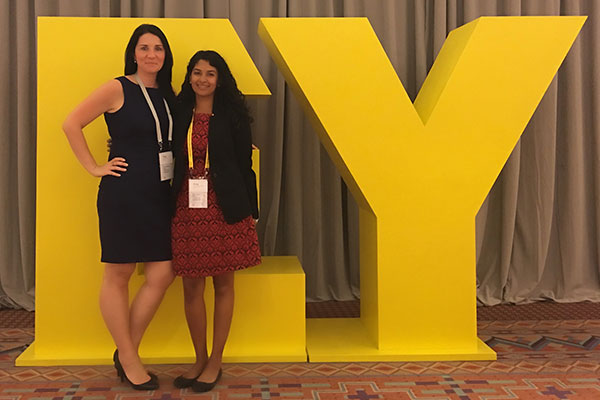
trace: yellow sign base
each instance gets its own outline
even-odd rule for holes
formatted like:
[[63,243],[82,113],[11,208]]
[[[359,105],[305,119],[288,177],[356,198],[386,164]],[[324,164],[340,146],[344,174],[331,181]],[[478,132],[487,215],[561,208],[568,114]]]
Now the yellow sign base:
[[496,360],[496,353],[482,341],[478,339],[475,347],[471,349],[459,349],[450,347],[440,348],[431,348],[423,347],[410,349],[404,348],[379,349],[370,337],[360,318],[333,318],[329,319],[307,319],[307,350],[309,362],[366,362],[389,361],[419,361]]
[[[305,275],[296,256],[264,257],[262,265],[236,272],[236,302],[231,330],[224,353],[224,362],[305,362],[307,358],[305,344]],[[194,363],[194,354],[183,311],[182,286],[179,278],[168,291],[142,342],[140,352],[143,362],[150,364]],[[36,334],[36,341],[16,359],[16,366],[91,365],[103,365],[112,364],[113,344],[105,329],[99,329],[68,343],[61,342],[61,338],[51,334]],[[210,278],[206,287],[205,299],[207,310],[209,345],[212,337],[212,316],[214,292]],[[73,319],[71,329],[77,330],[80,322]]]

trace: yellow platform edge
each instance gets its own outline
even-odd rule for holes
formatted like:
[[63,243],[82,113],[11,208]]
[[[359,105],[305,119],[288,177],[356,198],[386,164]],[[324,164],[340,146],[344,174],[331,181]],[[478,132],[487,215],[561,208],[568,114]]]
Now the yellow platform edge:
[[[224,362],[233,363],[277,362],[307,362],[305,334],[306,330],[304,272],[296,256],[264,256],[261,265],[236,272],[236,296],[238,300],[229,338],[224,354]],[[16,366],[100,365],[110,365],[114,346],[107,332],[102,329],[102,335],[82,334],[71,336],[66,340],[61,334],[54,334],[52,326],[44,325],[36,319],[35,341],[15,361]],[[150,364],[192,363],[194,354],[183,312],[181,282],[176,282],[169,289],[144,338],[140,351],[143,362]],[[208,281],[206,293],[209,345],[212,329],[212,283]],[[51,323],[65,320],[64,308],[49,310],[58,313]],[[259,315],[255,315],[256,309],[266,310]],[[77,319],[84,318],[77,314]]]
[[474,361],[497,360],[496,353],[480,339],[477,337],[477,348],[472,352],[451,348],[443,349],[435,349],[406,352],[396,349],[378,349],[375,343],[369,338],[366,330],[360,318],[337,318],[335,319],[307,319],[307,350],[309,362],[353,362],[404,361]]
[[[64,356],[58,351],[56,357],[49,356],[49,355],[38,357],[35,352],[35,341],[15,360],[15,366],[69,366],[92,365],[110,365],[113,363],[112,358],[112,354],[108,354],[104,357],[87,357],[81,358]],[[306,348],[285,352],[281,351],[276,354],[240,354],[233,356],[224,355],[223,360],[224,363],[245,363],[268,362],[307,362],[307,357]],[[194,362],[194,356],[151,356],[141,357],[144,364],[190,364]]]

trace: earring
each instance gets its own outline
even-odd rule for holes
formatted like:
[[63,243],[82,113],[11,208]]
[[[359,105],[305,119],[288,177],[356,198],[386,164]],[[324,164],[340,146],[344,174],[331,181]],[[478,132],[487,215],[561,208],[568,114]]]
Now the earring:
[[134,58],[133,62],[137,64],[137,62]]

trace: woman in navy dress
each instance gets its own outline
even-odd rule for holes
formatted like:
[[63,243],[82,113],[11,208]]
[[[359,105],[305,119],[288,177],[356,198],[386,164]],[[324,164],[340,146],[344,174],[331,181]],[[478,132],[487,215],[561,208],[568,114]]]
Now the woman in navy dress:
[[[117,347],[113,357],[117,373],[136,390],[151,390],[159,387],[156,375],[147,372],[138,355],[138,348],[144,333],[174,277],[171,264],[170,217],[169,199],[170,191],[168,156],[173,127],[169,104],[175,99],[171,84],[173,57],[165,34],[155,25],[142,24],[133,32],[125,52],[125,76],[109,81],[96,90],[70,113],[63,124],[63,129],[76,156],[84,168],[94,177],[101,177],[97,203],[102,254],[101,261],[105,263],[103,280],[100,292],[100,308],[106,325]],[[89,150],[82,129],[103,113],[112,142],[108,162],[98,165]],[[145,263],[145,281],[129,306],[128,284],[137,262]]]

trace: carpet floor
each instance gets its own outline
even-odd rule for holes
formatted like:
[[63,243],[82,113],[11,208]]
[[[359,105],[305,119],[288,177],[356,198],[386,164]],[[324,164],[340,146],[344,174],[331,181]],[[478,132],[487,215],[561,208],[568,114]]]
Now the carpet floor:
[[[33,339],[33,313],[0,309],[0,399],[46,400],[55,399],[85,400],[122,399],[256,399],[431,399],[485,400],[514,399],[600,399],[600,304],[590,303],[561,304],[551,303],[536,303],[531,305],[482,307],[478,309],[478,336],[498,353],[497,361],[439,362],[304,363],[226,364],[222,380],[212,392],[200,394],[174,388],[171,380],[185,370],[185,365],[153,365],[149,368],[159,376],[161,388],[155,391],[135,392],[118,381],[113,368],[108,366],[50,367],[14,367],[14,360]],[[307,315],[325,317],[354,316],[359,308],[355,301],[343,304],[307,305]]]

